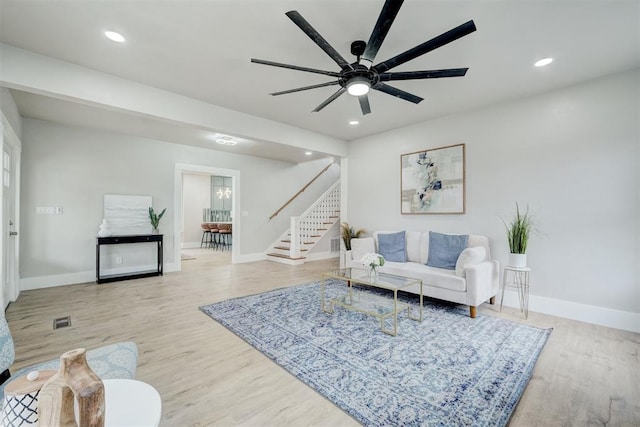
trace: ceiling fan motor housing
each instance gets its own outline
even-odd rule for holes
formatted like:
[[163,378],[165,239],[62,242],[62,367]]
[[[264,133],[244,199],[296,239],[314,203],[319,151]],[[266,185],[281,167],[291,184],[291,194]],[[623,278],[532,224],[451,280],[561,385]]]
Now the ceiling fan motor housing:
[[353,79],[359,77],[367,79],[371,88],[378,83],[379,79],[378,73],[374,70],[370,69],[363,65],[361,65],[357,63],[352,64],[353,69],[349,69],[343,70],[340,73],[339,83],[342,88],[346,87],[349,82]]

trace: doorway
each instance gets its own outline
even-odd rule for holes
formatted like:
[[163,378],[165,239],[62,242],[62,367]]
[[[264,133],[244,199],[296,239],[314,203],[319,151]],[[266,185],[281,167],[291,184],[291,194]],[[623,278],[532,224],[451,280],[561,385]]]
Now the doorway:
[[0,228],[2,235],[2,244],[1,248],[2,254],[2,291],[0,295],[0,302],[4,311],[9,303],[16,300],[19,294],[19,242],[18,238],[19,220],[19,173],[21,149],[20,141],[2,114],[1,134],[2,156],[2,175],[1,179],[2,205]]
[[[232,231],[229,236],[225,236],[224,245],[217,246],[218,249],[227,249],[226,256],[233,263],[238,262],[240,251],[240,209],[240,171],[206,166],[182,164],[176,164],[175,173],[176,186],[174,208],[177,213],[174,226],[176,239],[174,252],[177,256],[178,269],[182,271],[182,261],[183,243],[186,243],[187,254],[192,251],[199,252],[202,239],[202,230],[200,226],[203,222],[228,223]],[[185,191],[195,191],[200,195],[195,198],[195,207],[185,205],[185,200],[189,201],[193,198]],[[185,184],[195,188],[185,190]],[[184,225],[187,221],[191,224],[188,228]],[[209,206],[208,210],[203,210],[205,206]]]

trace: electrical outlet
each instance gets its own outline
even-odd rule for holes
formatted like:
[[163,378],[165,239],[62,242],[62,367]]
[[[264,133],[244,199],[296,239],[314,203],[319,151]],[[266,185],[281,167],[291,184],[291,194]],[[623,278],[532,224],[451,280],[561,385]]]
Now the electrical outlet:
[[118,264],[122,264],[123,260],[124,259],[120,256],[116,256],[115,259],[115,263]]

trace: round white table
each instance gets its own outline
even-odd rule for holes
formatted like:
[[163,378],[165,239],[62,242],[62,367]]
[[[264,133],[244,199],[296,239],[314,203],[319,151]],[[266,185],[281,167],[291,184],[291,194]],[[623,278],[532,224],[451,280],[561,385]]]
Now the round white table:
[[103,381],[105,389],[105,427],[158,427],[161,417],[161,399],[159,394],[155,388],[148,384],[140,381],[128,379],[107,379]]

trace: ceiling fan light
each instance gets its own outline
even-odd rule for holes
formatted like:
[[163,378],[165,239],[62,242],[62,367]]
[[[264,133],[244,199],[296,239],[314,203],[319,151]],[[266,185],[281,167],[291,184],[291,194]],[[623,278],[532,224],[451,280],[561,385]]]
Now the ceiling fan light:
[[347,84],[347,90],[350,95],[355,96],[360,96],[364,95],[368,93],[370,88],[370,84],[369,80],[365,77],[353,77]]

